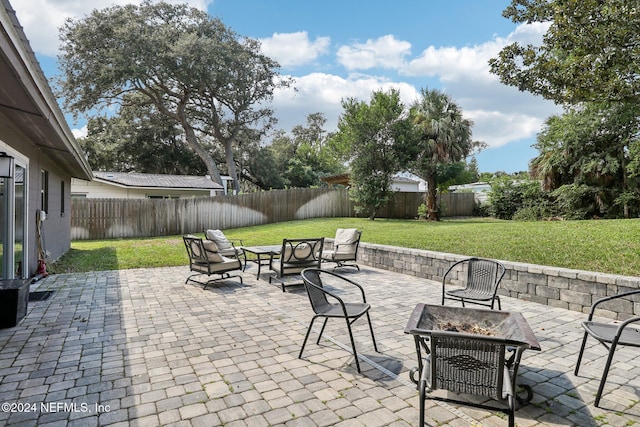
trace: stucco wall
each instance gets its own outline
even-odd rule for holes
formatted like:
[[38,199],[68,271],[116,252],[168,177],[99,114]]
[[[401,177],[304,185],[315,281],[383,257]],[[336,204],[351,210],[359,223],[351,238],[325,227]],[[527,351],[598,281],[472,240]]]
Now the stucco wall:
[[[501,261],[505,266],[506,272],[499,290],[499,295],[503,295],[548,305],[587,313],[595,300],[602,297],[640,288],[640,277],[633,277],[520,263],[507,261]],[[459,255],[423,250],[401,248],[391,246],[371,244],[362,242],[359,247],[358,256],[359,263],[396,272],[439,281],[452,263],[469,257]],[[614,319],[622,320],[634,316],[640,316],[640,296],[632,300],[620,300],[605,307],[596,314]]]

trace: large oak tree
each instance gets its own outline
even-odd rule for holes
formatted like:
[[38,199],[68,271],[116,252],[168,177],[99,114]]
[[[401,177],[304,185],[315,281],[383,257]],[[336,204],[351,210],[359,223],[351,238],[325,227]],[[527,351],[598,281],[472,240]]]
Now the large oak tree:
[[275,121],[268,105],[276,88],[289,85],[290,81],[279,77],[277,63],[261,53],[258,41],[238,35],[219,20],[188,6],[146,1],[139,5],[116,6],[94,11],[80,20],[68,20],[61,30],[62,45],[59,60],[62,77],[60,82],[61,94],[67,108],[76,115],[84,114],[103,107],[121,106],[133,102],[152,105],[169,120],[179,125],[183,130],[187,144],[204,162],[213,180],[221,184],[220,173],[215,161],[201,141],[208,136],[224,147],[228,173],[235,178],[235,190],[239,189],[232,145],[239,143],[237,136],[251,128],[262,132],[270,128]]

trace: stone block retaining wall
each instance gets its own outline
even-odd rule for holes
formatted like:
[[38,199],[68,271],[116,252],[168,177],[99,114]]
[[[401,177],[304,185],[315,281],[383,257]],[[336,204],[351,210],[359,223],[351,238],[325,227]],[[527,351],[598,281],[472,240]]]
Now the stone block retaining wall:
[[[599,298],[640,288],[640,277],[632,277],[506,261],[500,261],[506,266],[506,272],[499,289],[499,294],[561,308],[588,313],[593,302]],[[358,263],[408,275],[439,281],[452,263],[469,257],[453,254],[365,243],[361,242],[358,252]],[[640,294],[628,299],[618,300],[604,306],[595,314],[617,320],[623,320],[633,316],[640,316]]]

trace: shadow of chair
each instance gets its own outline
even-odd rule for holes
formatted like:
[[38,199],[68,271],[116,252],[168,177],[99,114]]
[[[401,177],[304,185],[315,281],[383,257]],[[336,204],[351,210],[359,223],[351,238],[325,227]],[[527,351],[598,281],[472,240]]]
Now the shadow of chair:
[[[501,281],[505,273],[505,266],[497,261],[477,258],[470,258],[453,263],[443,276],[442,285],[442,305],[444,305],[446,299],[460,301],[464,308],[465,302],[489,307],[493,310],[496,300],[501,311],[501,303],[497,291]],[[461,284],[461,286],[451,286],[447,289],[448,281],[451,284]]]
[[244,246],[243,241],[239,239],[229,240],[221,230],[217,229],[207,229],[204,234],[206,240],[213,241],[216,245],[220,254],[225,257],[240,259],[240,255],[244,255],[246,265],[246,256],[241,248]]
[[598,408],[603,391],[612,361],[618,345],[627,346],[640,347],[640,329],[629,325],[636,323],[640,323],[640,316],[632,317],[619,323],[605,323],[593,321],[594,314],[597,307],[604,303],[613,301],[618,303],[620,299],[631,297],[633,295],[640,295],[640,289],[598,299],[592,305],[587,321],[582,323],[585,332],[583,338],[574,373],[577,376],[579,371],[588,336],[591,336],[600,342],[604,347],[608,349],[608,355],[596,396],[594,406]]
[[275,278],[279,279],[283,293],[286,286],[302,285],[302,282],[294,283],[285,283],[285,277],[290,276],[297,276],[306,268],[320,268],[321,264],[321,255],[324,243],[324,238],[307,238],[305,239],[283,239],[282,247],[278,256],[274,254],[270,257],[269,264],[269,269],[272,270],[274,275],[269,277],[269,284]]
[[[314,315],[310,323],[298,357],[301,358],[307,341],[315,321],[318,317],[323,317],[324,321],[316,342],[319,343],[329,318],[338,318],[345,319],[356,364],[357,370],[360,374],[361,371],[354,340],[351,325],[362,316],[366,316],[368,323],[375,351],[379,352],[376,343],[369,313],[370,305],[366,301],[365,293],[362,286],[351,280],[329,271],[321,270],[317,268],[310,268],[303,271],[302,276],[307,294],[309,298]],[[323,277],[330,277],[332,281],[331,286],[342,288],[355,286],[361,293],[361,301],[355,302],[346,302],[323,285]]]
[[358,270],[360,270],[356,262],[358,249],[362,232],[359,230],[354,228],[344,229],[339,228],[336,232],[335,238],[333,242],[333,248],[330,250],[324,250],[322,253],[322,261],[335,263],[336,265],[333,269],[344,267],[354,267]]
[[[206,240],[193,236],[183,236],[183,240],[188,254],[190,271],[195,272],[186,279],[185,284],[191,281],[203,285],[204,289],[217,281],[225,280],[234,277],[239,278],[242,284],[244,279],[239,275],[231,275],[229,272],[241,270],[242,266],[239,259],[229,258],[222,256],[214,242]],[[219,275],[220,277],[208,280],[204,283],[193,279],[195,277],[202,275]]]

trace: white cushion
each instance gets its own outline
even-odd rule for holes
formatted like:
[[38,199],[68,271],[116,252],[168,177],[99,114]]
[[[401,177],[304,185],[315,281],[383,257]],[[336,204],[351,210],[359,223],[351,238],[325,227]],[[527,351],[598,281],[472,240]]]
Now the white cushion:
[[207,258],[209,262],[219,263],[225,261],[219,252],[219,249],[217,245],[214,241],[208,240],[203,240],[203,244],[206,252]]
[[349,229],[337,229],[334,244],[345,245],[357,243],[358,239],[358,230],[355,228],[351,228]]
[[232,244],[226,237],[222,231],[218,229],[212,230],[214,229],[208,229],[205,233],[207,239],[214,241],[217,245],[219,250],[223,250],[232,248]]

